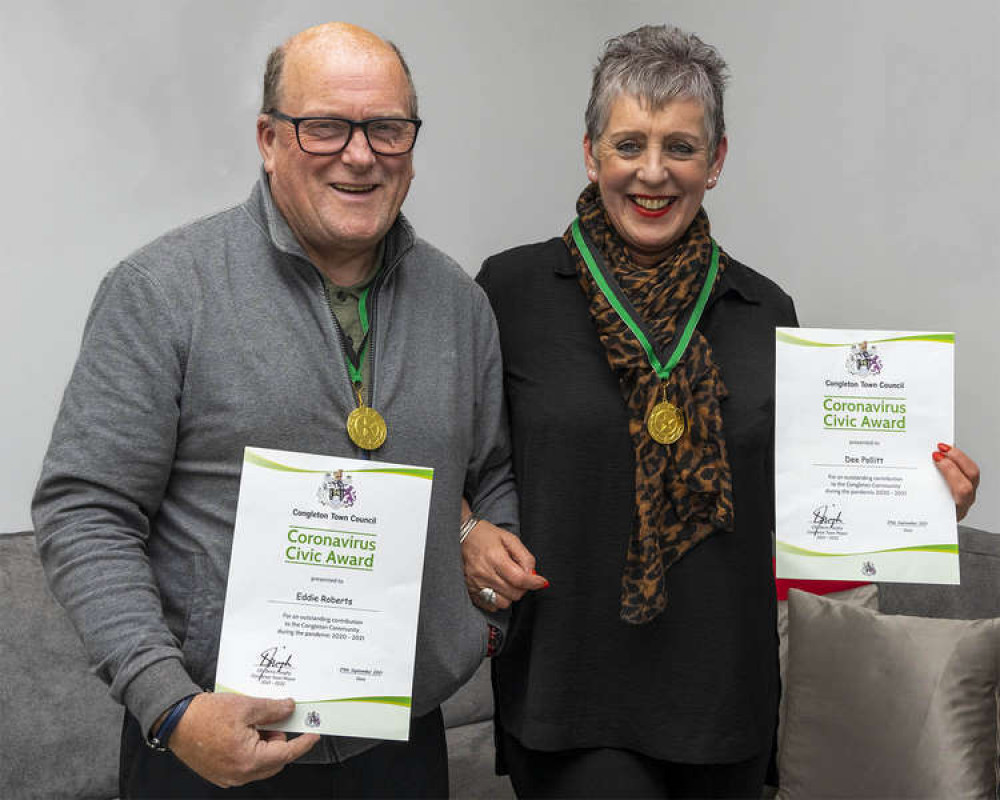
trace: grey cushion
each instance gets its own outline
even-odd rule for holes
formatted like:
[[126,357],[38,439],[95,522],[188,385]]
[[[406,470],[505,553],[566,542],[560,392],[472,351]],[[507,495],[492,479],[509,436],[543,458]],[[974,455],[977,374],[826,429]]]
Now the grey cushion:
[[996,694],[1000,653],[1000,620],[959,621],[888,615],[795,591],[789,593],[789,648],[787,714],[781,745],[780,798],[978,798],[994,796],[996,786],[997,713]]
[[[879,606],[879,589],[874,583],[826,595],[829,599],[878,610]],[[779,641],[779,666],[781,683],[783,687],[787,686],[788,638],[788,600],[778,602],[777,622]],[[785,723],[787,700],[787,691],[783,689],[779,704],[778,739],[780,743]],[[779,749],[777,756],[779,767],[781,754]]]
[[88,671],[85,652],[65,614],[48,591],[30,534],[0,535],[0,595],[3,605],[0,614],[0,682],[0,798],[43,798],[104,799],[117,796],[117,755],[123,710],[109,698],[106,686]]

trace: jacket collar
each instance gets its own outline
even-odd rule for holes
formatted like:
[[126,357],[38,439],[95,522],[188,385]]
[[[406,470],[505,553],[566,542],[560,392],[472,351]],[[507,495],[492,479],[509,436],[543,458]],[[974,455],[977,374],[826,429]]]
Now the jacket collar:
[[720,279],[715,289],[713,302],[717,301],[727,293],[731,291],[739,295],[743,300],[752,304],[759,305],[762,301],[759,282],[754,280],[751,271],[745,266],[729,256],[729,262]]
[[[739,295],[745,301],[754,304],[760,304],[761,298],[758,288],[748,268],[730,256],[726,268],[719,279],[710,304],[713,304],[726,294],[731,291]],[[564,245],[563,249],[564,257],[557,260],[553,268],[555,273],[562,277],[576,277],[577,273],[570,251]]]
[[[262,166],[260,175],[245,205],[251,215],[261,224],[272,243],[278,250],[311,263],[304,249],[275,203],[269,187],[269,179]],[[415,244],[416,234],[408,221],[401,212],[384,238],[385,246],[384,263],[387,268],[393,265]]]

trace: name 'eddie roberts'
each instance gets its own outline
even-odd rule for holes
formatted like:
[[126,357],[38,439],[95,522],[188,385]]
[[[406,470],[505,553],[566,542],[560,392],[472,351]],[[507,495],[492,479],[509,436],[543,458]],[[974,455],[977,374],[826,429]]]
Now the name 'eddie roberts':
[[296,592],[296,601],[309,602],[316,602],[334,605],[344,605],[349,606],[353,605],[353,600],[348,597],[333,597],[320,594],[316,594],[303,592]]

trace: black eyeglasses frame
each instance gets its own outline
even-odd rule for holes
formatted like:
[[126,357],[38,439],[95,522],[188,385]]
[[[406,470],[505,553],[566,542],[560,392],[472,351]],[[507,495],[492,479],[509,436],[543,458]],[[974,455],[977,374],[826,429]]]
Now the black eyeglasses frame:
[[[339,117],[321,116],[294,117],[274,109],[264,112],[275,118],[292,124],[295,130],[296,140],[302,152],[310,155],[321,156],[335,155],[341,153],[353,139],[355,128],[360,128],[371,151],[377,155],[389,157],[405,155],[413,151],[423,121],[418,118],[390,117],[376,117],[358,121]],[[301,140],[299,125],[304,121],[327,120],[346,123],[350,126],[348,135],[342,147],[336,151],[319,153],[306,149]],[[388,122],[405,122],[412,123],[415,127],[415,131],[413,141],[408,149],[402,152],[388,153],[382,152],[373,145],[368,133],[368,127],[371,123]]]

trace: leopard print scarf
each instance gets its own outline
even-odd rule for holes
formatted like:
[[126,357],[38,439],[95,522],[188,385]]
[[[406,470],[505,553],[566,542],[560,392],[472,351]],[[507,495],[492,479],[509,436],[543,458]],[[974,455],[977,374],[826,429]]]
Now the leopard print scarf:
[[[626,623],[641,624],[656,618],[667,605],[666,571],[684,555],[716,530],[733,530],[732,480],[724,436],[720,402],[728,394],[706,338],[696,329],[683,356],[666,382],[666,398],[684,411],[688,430],[675,444],[663,446],[651,439],[644,420],[661,393],[661,382],[650,365],[644,349],[599,290],[567,228],[563,238],[574,259],[576,269],[609,364],[617,376],[630,417],[629,430],[635,453],[635,518],[622,579],[620,616]],[[653,333],[654,346],[669,353],[699,293],[709,265],[712,245],[709,220],[702,208],[668,258],[654,267],[637,267],[631,262],[626,246],[608,220],[597,186],[591,183],[576,202],[581,227],[606,260],[616,280]],[[720,252],[719,277],[728,263],[728,256]]]

